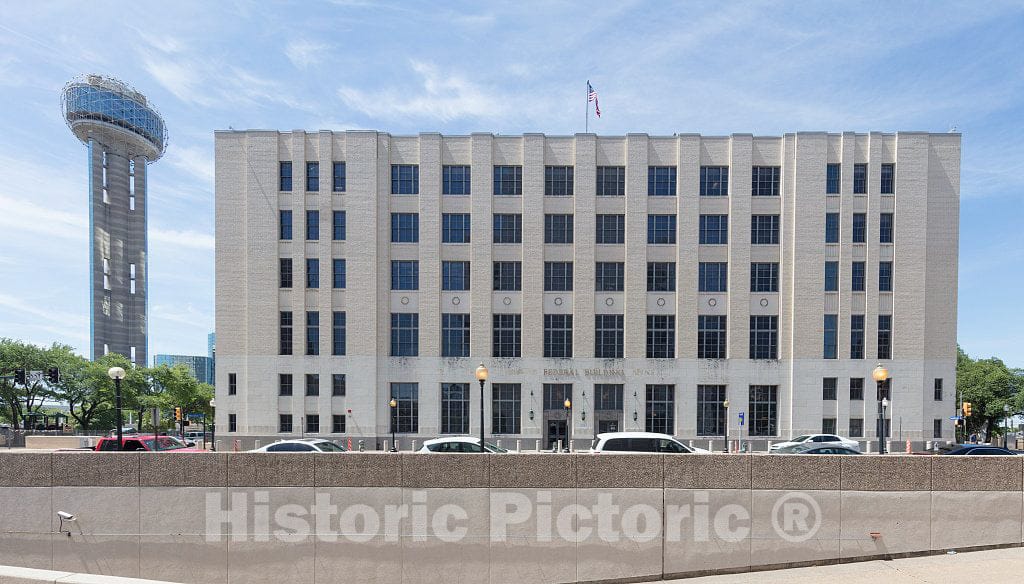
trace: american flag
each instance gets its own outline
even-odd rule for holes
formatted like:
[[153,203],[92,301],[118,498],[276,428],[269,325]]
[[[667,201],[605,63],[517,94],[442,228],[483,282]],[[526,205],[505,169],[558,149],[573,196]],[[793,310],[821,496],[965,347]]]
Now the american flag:
[[602,117],[601,116],[601,112],[599,106],[598,97],[599,96],[588,80],[587,84],[588,86],[588,102],[592,101],[595,105],[595,112],[598,118]]

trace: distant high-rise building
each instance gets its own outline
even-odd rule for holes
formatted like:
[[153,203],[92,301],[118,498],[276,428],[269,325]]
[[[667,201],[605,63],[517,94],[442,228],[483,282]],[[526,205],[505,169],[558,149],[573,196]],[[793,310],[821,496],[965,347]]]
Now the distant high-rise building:
[[154,366],[166,365],[172,367],[182,363],[187,366],[194,377],[201,383],[214,384],[214,378],[213,359],[203,356],[174,355],[156,354],[154,360]]
[[90,267],[91,279],[91,357],[95,359],[110,352],[123,354],[136,364],[147,364],[147,297],[148,287],[147,258],[146,165],[160,158],[166,149],[167,133],[163,119],[142,94],[117,79],[89,74],[65,85],[62,96],[62,109],[68,126],[81,141],[89,146],[89,192],[91,243]]

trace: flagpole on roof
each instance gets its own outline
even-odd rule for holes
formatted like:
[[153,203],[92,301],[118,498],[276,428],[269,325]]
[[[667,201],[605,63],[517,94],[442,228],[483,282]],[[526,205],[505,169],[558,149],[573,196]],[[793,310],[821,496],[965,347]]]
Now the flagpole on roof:
[[589,133],[589,113],[590,91],[590,84],[588,79],[587,83],[586,94],[586,116],[585,133]]

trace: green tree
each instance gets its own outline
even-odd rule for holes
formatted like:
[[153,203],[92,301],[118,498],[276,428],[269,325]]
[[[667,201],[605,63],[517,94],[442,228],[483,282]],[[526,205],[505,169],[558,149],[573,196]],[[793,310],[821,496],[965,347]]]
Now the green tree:
[[45,401],[54,397],[53,389],[46,383],[45,376],[30,375],[30,372],[37,371],[43,372],[66,361],[69,355],[73,355],[71,347],[55,343],[48,349],[28,343],[7,338],[0,338],[0,371],[5,376],[13,376],[15,371],[21,369],[29,373],[25,384],[16,384],[13,379],[0,379],[0,406],[15,429],[26,426],[26,421],[35,414],[38,414]]
[[111,353],[91,362],[79,357],[79,362],[71,361],[66,370],[62,370],[61,379],[56,388],[55,397],[68,404],[70,416],[74,419],[84,432],[88,432],[97,424],[105,428],[116,424],[116,401],[115,382],[109,377],[108,370],[112,367],[122,367],[126,372],[126,376],[122,383],[122,411],[134,409],[148,385],[144,369],[134,367],[126,357]]
[[158,393],[154,394],[154,407],[160,407],[164,409],[172,409],[176,407],[182,407],[185,413],[202,413],[208,415],[213,414],[208,402],[214,397],[214,390],[211,385],[199,383],[192,375],[187,366],[180,364],[173,367],[162,365],[149,370],[149,374]]
[[1003,361],[995,357],[975,360],[958,347],[957,372],[957,389],[962,401],[972,403],[972,415],[966,419],[966,435],[983,432],[988,442],[1003,433],[1003,421],[1006,414],[1003,406],[1009,406],[1011,415],[1016,415],[1024,411],[1024,378],[1006,366]]

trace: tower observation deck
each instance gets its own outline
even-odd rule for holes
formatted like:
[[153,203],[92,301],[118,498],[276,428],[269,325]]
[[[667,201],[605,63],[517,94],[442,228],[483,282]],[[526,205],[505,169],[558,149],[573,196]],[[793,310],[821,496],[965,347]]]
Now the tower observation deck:
[[91,355],[93,360],[110,352],[123,354],[136,364],[145,365],[147,361],[147,303],[148,281],[147,258],[147,164],[158,160],[166,150],[168,138],[164,120],[141,93],[119,80],[97,75],[89,75],[71,80],[62,91],[62,109],[66,122],[76,137],[88,146],[91,247],[90,262],[91,286]]

